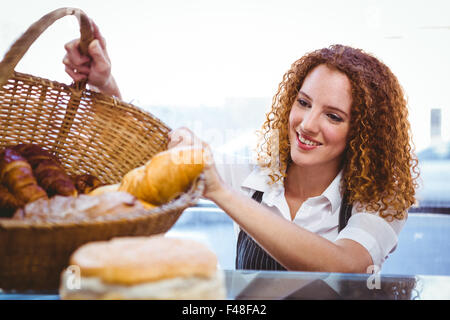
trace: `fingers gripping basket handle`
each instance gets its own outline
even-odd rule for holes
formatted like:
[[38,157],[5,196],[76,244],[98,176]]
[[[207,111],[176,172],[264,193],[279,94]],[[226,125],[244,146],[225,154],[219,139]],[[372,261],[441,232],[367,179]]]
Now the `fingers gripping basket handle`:
[[[28,28],[25,32],[10,48],[0,63],[0,85],[3,85],[12,75],[16,66],[37,38],[51,25],[56,21],[61,18],[68,15],[75,15],[78,19],[80,26],[81,39],[80,44],[80,49],[83,54],[87,54],[89,44],[94,38],[91,24],[89,19],[85,13],[81,10],[76,8],[60,8],[47,14]],[[86,84],[86,80],[78,84],[78,88],[84,88]]]

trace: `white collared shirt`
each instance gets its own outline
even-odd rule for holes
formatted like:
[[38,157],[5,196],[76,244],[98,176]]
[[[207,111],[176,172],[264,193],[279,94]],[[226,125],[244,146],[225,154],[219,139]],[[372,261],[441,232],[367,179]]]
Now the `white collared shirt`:
[[[405,223],[406,219],[389,222],[375,213],[358,212],[354,204],[352,214],[345,228],[338,233],[339,214],[342,196],[339,190],[342,174],[342,170],[321,195],[307,199],[300,207],[292,221],[289,208],[284,193],[284,186],[282,182],[269,184],[270,178],[268,169],[260,169],[255,162],[248,159],[236,157],[231,158],[216,152],[214,156],[217,169],[223,180],[237,190],[251,197],[256,190],[264,192],[261,203],[275,213],[292,222],[331,241],[336,241],[340,239],[350,239],[357,242],[367,249],[372,258],[373,264],[381,268],[388,255],[395,250],[398,240],[398,235]],[[235,223],[236,236],[240,227]]]

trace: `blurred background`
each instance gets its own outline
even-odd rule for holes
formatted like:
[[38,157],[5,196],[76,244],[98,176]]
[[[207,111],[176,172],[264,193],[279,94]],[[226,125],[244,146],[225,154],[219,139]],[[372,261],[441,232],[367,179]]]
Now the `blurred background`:
[[[172,127],[187,126],[215,148],[227,152],[250,155],[255,143],[255,130],[259,129],[283,75],[294,61],[307,52],[338,43],[361,48],[385,62],[397,76],[407,95],[414,144],[420,161],[421,185],[418,196],[420,201],[418,208],[413,208],[396,252],[386,264],[382,272],[399,273],[450,274],[450,221],[450,95],[450,2],[446,0],[344,0],[340,1],[324,0],[311,1],[295,0],[238,0],[216,1],[212,0],[118,1],[59,1],[55,0],[31,1],[17,0],[3,4],[0,14],[0,53],[2,57],[13,42],[34,22],[47,13],[59,7],[79,7],[95,20],[106,40],[114,75],[121,89],[124,100],[151,112]],[[80,35],[75,17],[68,17],[56,22],[37,40],[17,67],[18,71],[66,83],[72,82],[63,69],[64,44]],[[234,242],[225,238],[233,238],[232,221],[211,203],[202,201],[197,208],[189,209],[171,232],[199,238],[213,246],[219,253],[222,265],[228,268],[234,268]]]

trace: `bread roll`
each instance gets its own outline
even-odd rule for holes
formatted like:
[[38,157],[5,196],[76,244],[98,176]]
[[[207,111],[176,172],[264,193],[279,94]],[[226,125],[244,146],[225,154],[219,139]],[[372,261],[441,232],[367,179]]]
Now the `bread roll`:
[[219,270],[216,255],[203,244],[193,240],[156,235],[148,237],[132,237],[116,238],[109,241],[93,242],[84,245],[76,250],[70,258],[70,265],[79,269],[81,277],[80,288],[71,288],[68,282],[68,273],[64,272],[61,279],[60,294],[62,299],[225,299],[225,290],[223,272]]
[[125,175],[118,190],[129,192],[134,195],[139,199],[154,205],[160,205],[166,203],[175,198],[187,190],[190,185],[200,174],[204,168],[204,151],[202,148],[188,147],[177,147],[157,154],[143,166],[135,169]]
[[95,189],[88,193],[88,195],[93,196],[102,194],[110,192],[114,192],[119,191],[119,188],[120,184],[113,184],[111,185],[107,185],[101,186]]
[[[120,184],[115,184],[111,185],[107,185],[99,187],[90,192],[88,195],[93,196],[102,194],[107,193],[113,192],[117,192],[119,189]],[[137,199],[143,206],[145,209],[149,210],[155,208],[156,206],[139,199]]]

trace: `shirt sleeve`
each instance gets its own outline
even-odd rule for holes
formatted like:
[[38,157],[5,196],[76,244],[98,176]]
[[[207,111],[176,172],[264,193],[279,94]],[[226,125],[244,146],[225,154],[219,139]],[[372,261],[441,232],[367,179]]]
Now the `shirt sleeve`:
[[[248,194],[248,191],[243,190],[241,187],[242,183],[252,171],[254,167],[255,163],[249,158],[240,156],[236,154],[224,153],[217,150],[212,150],[215,164],[218,173],[224,181],[234,189],[244,194]],[[233,226],[235,237],[236,242],[240,231],[240,227],[237,223],[233,221]]]
[[399,220],[395,219],[391,222],[389,222],[377,214],[362,212],[357,213],[353,213],[349,220],[347,225],[338,235],[336,240],[343,239],[349,239],[357,242],[367,249],[372,258],[373,264],[381,268],[383,262],[387,259],[388,255],[394,251],[397,245],[398,239],[398,235],[407,219]]
[[243,192],[240,186],[247,176],[252,172],[254,164],[251,158],[244,157],[234,153],[224,153],[213,149],[213,155],[216,168],[219,174],[226,184],[230,185],[234,189]]

